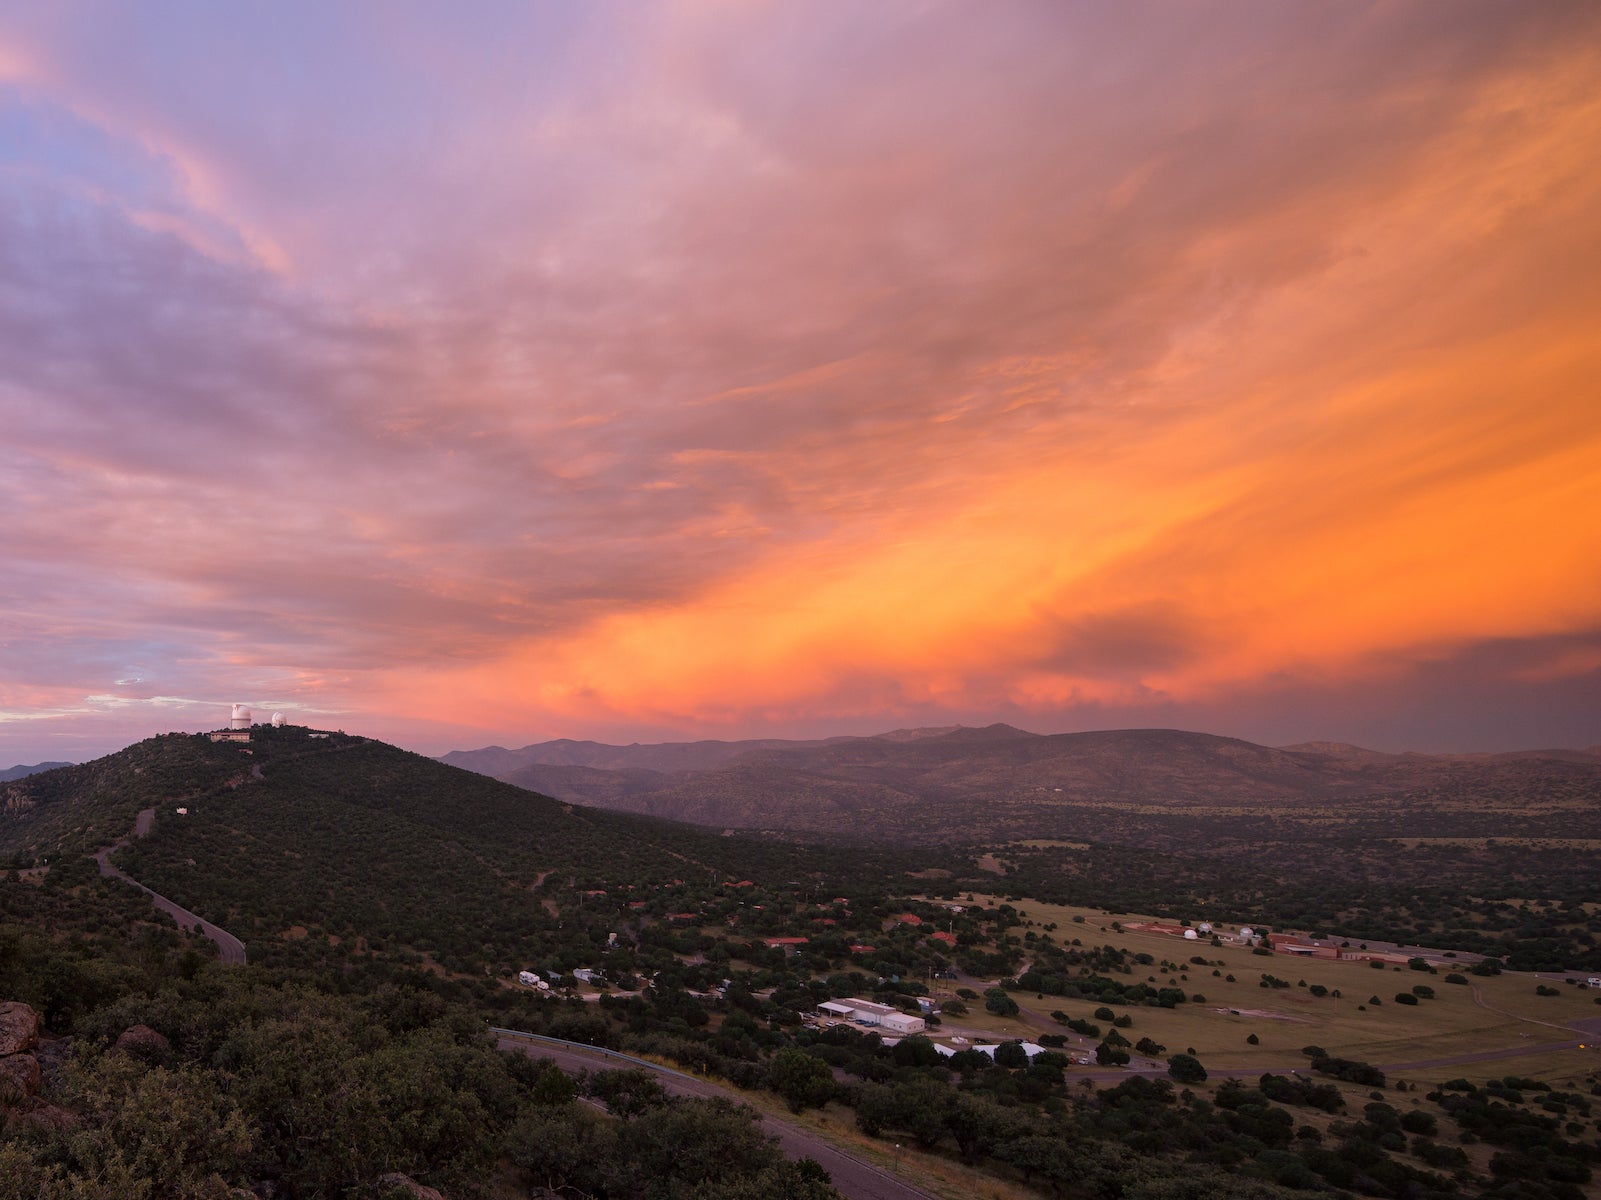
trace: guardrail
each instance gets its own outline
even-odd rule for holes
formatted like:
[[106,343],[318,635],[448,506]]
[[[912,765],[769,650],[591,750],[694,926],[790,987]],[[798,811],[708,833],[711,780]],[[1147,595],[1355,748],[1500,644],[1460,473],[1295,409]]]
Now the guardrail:
[[692,1081],[702,1081],[697,1077],[629,1054],[590,1044],[536,1034],[530,1032],[490,1026],[488,1031],[500,1036],[517,1038],[523,1040],[560,1046],[585,1051],[620,1060],[664,1074]]

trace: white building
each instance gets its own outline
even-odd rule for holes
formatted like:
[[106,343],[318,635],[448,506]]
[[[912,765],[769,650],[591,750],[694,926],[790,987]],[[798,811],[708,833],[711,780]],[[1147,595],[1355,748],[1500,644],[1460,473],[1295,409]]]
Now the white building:
[[[1032,1061],[1035,1056],[1043,1052],[1045,1048],[1037,1044],[1023,1041],[1021,1045],[1027,1058]],[[976,1044],[963,1049],[970,1049],[986,1055],[993,1059],[998,1046],[994,1044]],[[935,1048],[938,1052],[947,1057],[953,1056],[959,1051],[939,1043],[935,1043]]]
[[820,1010],[872,1027],[881,1027],[892,1033],[902,1035],[923,1032],[927,1025],[922,1017],[904,1013],[896,1008],[857,998],[848,998],[841,1001],[826,1001],[819,1005]]

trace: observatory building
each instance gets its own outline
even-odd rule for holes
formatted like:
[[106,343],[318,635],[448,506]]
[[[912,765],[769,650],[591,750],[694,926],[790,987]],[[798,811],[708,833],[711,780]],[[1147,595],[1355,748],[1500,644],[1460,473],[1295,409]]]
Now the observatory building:
[[242,704],[233,704],[228,728],[213,731],[207,735],[212,742],[232,741],[248,743],[251,739],[251,728],[252,716],[249,708]]

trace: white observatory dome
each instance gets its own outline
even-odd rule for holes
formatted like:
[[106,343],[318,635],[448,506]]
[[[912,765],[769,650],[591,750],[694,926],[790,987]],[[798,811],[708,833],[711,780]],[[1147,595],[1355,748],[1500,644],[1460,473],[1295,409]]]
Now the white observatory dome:
[[250,709],[244,704],[234,704],[231,712],[230,729],[243,730],[250,728],[252,719]]
[[1209,934],[1213,932],[1213,927],[1211,923],[1203,921],[1199,924],[1198,929],[1201,934]]
[[1185,940],[1198,940],[1199,935],[1194,928],[1184,930],[1184,935]]
[[1238,934],[1240,941],[1251,941],[1254,937],[1254,931],[1248,926],[1242,926]]
[[274,712],[271,718],[271,723],[274,728],[281,728],[285,722],[285,715],[281,712]]

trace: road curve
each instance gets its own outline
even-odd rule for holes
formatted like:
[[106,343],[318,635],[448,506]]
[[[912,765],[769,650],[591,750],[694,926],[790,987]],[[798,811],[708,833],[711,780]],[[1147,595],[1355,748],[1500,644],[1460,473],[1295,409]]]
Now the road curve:
[[[93,857],[102,876],[120,879],[150,896],[156,908],[173,916],[181,928],[195,928],[218,947],[220,962],[241,965],[247,961],[245,946],[238,938],[142,884],[111,864],[108,857],[118,849],[128,844],[130,839],[125,838],[94,853]],[[148,835],[153,823],[155,808],[139,812],[132,837],[142,837]]]
[[[792,1158],[810,1157],[829,1173],[835,1188],[852,1200],[935,1200],[932,1194],[839,1148],[810,1131],[775,1117],[761,1116],[762,1130],[777,1139],[784,1152]],[[710,1081],[614,1051],[496,1027],[497,1047],[504,1050],[519,1050],[535,1058],[549,1058],[565,1070],[606,1069],[608,1059],[613,1067],[638,1066],[659,1073],[663,1085],[670,1094],[706,1098],[721,1097],[741,1102],[739,1093]]]

